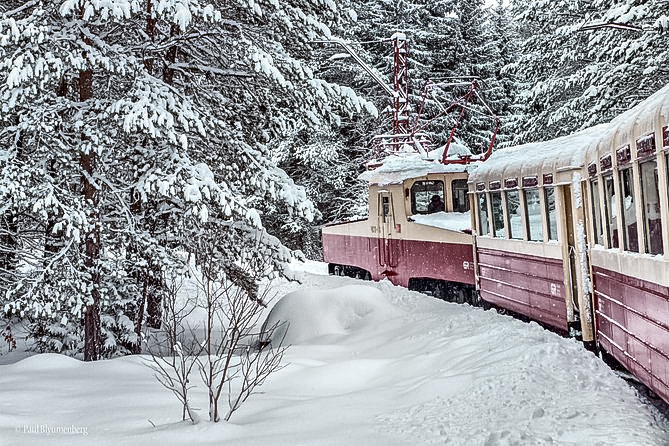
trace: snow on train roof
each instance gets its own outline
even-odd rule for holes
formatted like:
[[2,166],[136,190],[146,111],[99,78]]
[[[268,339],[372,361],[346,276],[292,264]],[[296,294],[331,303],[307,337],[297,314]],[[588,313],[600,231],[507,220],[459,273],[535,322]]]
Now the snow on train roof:
[[[380,166],[372,170],[366,171],[359,176],[359,179],[367,181],[371,184],[385,185],[392,184],[398,184],[408,179],[421,177],[431,173],[460,173],[468,171],[468,166],[457,164],[450,164],[445,165],[440,162],[444,148],[442,147],[429,152],[426,156],[415,153],[403,153],[399,155],[392,155],[385,158]],[[453,142],[450,147],[448,159],[456,159],[460,156],[465,155],[471,156],[471,151],[463,144]]]
[[541,172],[556,172],[562,169],[582,167],[588,161],[596,160],[605,153],[609,153],[625,141],[629,142],[634,134],[639,136],[653,131],[658,121],[667,122],[669,115],[669,85],[667,85],[636,106],[616,117],[610,123],[597,125],[570,135],[547,141],[531,143],[495,151],[491,157],[470,175],[470,182],[478,182],[511,178],[520,178],[525,175],[537,175]]
[[536,175],[540,172],[552,172],[564,168],[580,168],[584,163],[586,150],[597,143],[608,126],[607,124],[601,124],[572,134],[547,141],[530,143],[498,150],[494,152],[488,160],[480,165],[476,170],[471,172],[470,182],[494,180],[500,180],[508,178],[519,178],[525,175]]
[[[609,125],[609,127],[602,136],[602,141],[614,145],[616,136],[623,138],[628,138],[635,133],[638,135],[654,131],[658,119],[665,123],[669,120],[669,85],[666,85],[655,93],[629,110],[614,118]],[[638,127],[636,133],[634,127]]]

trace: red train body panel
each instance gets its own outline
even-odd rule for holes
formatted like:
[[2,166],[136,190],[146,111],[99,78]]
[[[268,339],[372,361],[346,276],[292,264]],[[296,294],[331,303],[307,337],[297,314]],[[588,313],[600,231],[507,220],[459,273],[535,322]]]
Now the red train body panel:
[[502,251],[486,249],[477,249],[478,259],[480,290],[481,297],[485,300],[498,306],[509,309],[546,324],[562,331],[568,331],[567,312],[563,280],[564,274],[562,260],[551,259]]
[[432,278],[472,285],[474,284],[474,267],[472,246],[468,244],[444,243],[405,239],[388,239],[328,234],[323,234],[324,259],[327,263],[356,266],[370,272],[373,280],[389,279],[393,284],[407,287],[411,278]]
[[633,277],[594,266],[593,273],[595,294],[596,324],[600,345],[643,382],[654,390],[664,399],[669,401],[669,287],[662,286]]

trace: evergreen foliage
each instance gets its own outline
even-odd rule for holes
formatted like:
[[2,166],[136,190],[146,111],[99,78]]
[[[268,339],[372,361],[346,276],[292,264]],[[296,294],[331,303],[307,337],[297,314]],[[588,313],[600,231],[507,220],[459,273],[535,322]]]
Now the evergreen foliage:
[[[360,57],[390,86],[393,70],[391,35],[399,32],[407,35],[410,55],[410,95],[414,103],[414,121],[425,85],[475,77],[481,81],[485,101],[502,122],[497,145],[552,138],[603,122],[636,104],[668,81],[665,0],[513,1],[510,7],[486,7],[483,0],[353,0],[349,1],[201,0],[5,0],[0,3],[0,307],[5,315],[27,320],[38,351],[63,351],[90,359],[141,351],[141,334],[146,326],[158,326],[167,277],[184,277],[190,257],[203,262],[198,253],[215,251],[221,271],[230,271],[251,253],[261,253],[268,265],[254,282],[281,272],[293,249],[319,260],[319,224],[366,214],[366,185],[356,180],[366,160],[372,157],[371,136],[390,132],[390,96],[335,45],[317,45],[313,41],[343,38],[352,42]],[[462,121],[457,135],[477,153],[489,143],[494,128],[489,111],[476,99]],[[463,92],[436,87],[427,99],[424,117],[438,113],[438,100],[446,103]],[[579,31],[584,24],[609,22],[636,25],[645,31]],[[454,116],[426,128],[436,144],[445,144]],[[250,287],[243,275],[231,274],[236,286]]]
[[[519,78],[521,91],[516,101],[521,111],[516,117],[514,124],[516,130],[515,143],[552,138],[607,121],[647,97],[667,82],[668,78],[661,66],[666,58],[666,36],[655,31],[662,28],[666,2],[654,0],[641,2],[626,0],[612,2],[596,1],[578,2],[530,1],[520,0],[513,3],[513,10],[519,25],[522,41],[520,58],[508,68]],[[613,22],[645,27],[646,31],[632,31],[607,28],[591,31],[580,31],[584,24]]]
[[310,4],[268,1],[212,2],[165,0],[63,0],[52,2],[10,0],[0,5],[0,196],[2,223],[0,230],[0,287],[4,311],[32,319],[37,348],[82,354],[87,360],[136,350],[147,310],[157,308],[166,273],[183,272],[187,254],[195,251],[204,234],[214,227],[218,238],[209,240],[228,252],[221,265],[232,264],[247,252],[264,252],[272,266],[264,275],[280,271],[290,252],[263,228],[258,202],[270,203],[309,221],[315,214],[303,187],[297,186],[270,158],[267,145],[300,129],[318,129],[369,106],[349,90],[315,77],[307,59],[310,39],[331,34],[327,25],[339,19],[336,4],[326,1]]

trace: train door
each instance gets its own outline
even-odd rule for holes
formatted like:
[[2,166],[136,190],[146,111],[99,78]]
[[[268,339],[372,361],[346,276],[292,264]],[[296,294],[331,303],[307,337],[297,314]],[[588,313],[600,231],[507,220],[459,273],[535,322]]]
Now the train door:
[[[576,304],[578,293],[577,269],[576,238],[576,234],[574,226],[574,210],[572,206],[572,186],[563,186],[559,188],[562,192],[561,197],[562,204],[561,221],[565,223],[563,233],[565,237],[564,248],[566,250],[563,265],[565,273],[565,291],[567,298],[568,318],[568,322],[574,322],[578,308]],[[573,315],[570,318],[569,314]]]
[[393,203],[393,198],[391,193],[387,191],[380,191],[378,195],[378,218],[377,229],[378,257],[379,265],[383,267],[396,267],[399,256],[399,252],[398,241],[392,238],[396,229],[395,222],[395,215]]
[[584,282],[588,280],[589,269],[586,242],[586,226],[584,222],[585,213],[582,205],[575,208],[575,202],[572,185],[561,186],[562,210],[560,216],[565,226],[564,231],[566,252],[564,257],[565,283],[567,299],[568,322],[573,323],[572,327],[579,331],[584,341],[593,341],[593,334],[591,306],[589,303],[590,294],[585,292]]

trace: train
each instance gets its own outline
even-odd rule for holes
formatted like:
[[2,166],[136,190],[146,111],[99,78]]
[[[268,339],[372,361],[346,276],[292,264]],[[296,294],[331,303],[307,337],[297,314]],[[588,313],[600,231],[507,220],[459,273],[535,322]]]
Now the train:
[[608,122],[551,140],[495,150],[486,160],[467,162],[433,160],[414,155],[388,157],[380,166],[361,175],[369,184],[369,217],[360,220],[327,224],[322,229],[323,256],[331,273],[391,282],[447,300],[494,307],[537,322],[562,334],[579,338],[586,346],[614,359],[669,404],[669,88],[668,85],[634,107]]

